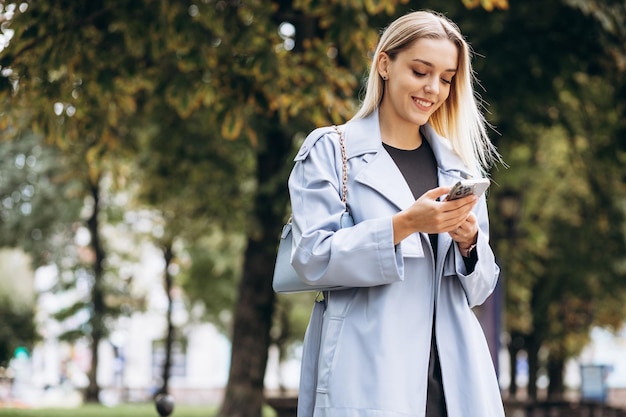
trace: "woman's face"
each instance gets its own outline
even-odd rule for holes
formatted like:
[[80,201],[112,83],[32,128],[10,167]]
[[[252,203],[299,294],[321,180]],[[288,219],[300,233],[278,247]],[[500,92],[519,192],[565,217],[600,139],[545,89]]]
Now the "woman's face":
[[408,48],[397,54],[393,62],[384,51],[379,57],[378,68],[380,76],[387,79],[381,107],[387,117],[391,118],[393,123],[409,123],[421,126],[427,122],[431,116],[449,96],[452,80],[456,73],[458,62],[458,50],[454,43],[447,39],[437,39],[421,38],[416,41]]

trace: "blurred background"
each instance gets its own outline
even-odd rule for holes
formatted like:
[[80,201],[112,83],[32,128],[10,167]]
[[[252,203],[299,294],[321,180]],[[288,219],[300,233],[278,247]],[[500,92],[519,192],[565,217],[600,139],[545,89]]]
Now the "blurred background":
[[490,134],[507,164],[494,167],[488,199],[493,246],[503,273],[498,287],[487,303],[476,310],[489,341],[507,408],[518,405],[594,401],[613,407],[626,407],[626,169],[626,2],[622,0],[293,0],[148,0],[0,1],[0,408],[80,407],[91,402],[106,405],[151,402],[158,393],[170,393],[178,404],[212,405],[220,416],[260,416],[263,405],[277,398],[293,399],[297,393],[301,342],[315,294],[274,295],[271,284],[279,232],[289,213],[287,179],[298,144],[313,127],[349,120],[358,107],[371,56],[381,30],[396,17],[415,9],[437,9],[457,23],[473,48],[478,92],[492,130]]

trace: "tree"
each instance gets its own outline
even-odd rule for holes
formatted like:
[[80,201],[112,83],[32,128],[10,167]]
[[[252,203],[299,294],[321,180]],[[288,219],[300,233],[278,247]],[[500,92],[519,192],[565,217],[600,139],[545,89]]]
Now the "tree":
[[35,296],[33,286],[34,279],[28,255],[19,250],[2,249],[0,253],[0,315],[2,319],[0,323],[0,367],[7,367],[14,356],[17,349],[21,347],[31,350],[36,338],[36,334],[33,318]]
[[[626,197],[620,165],[626,153],[606,153],[609,148],[615,149],[615,139],[618,135],[618,113],[613,106],[617,101],[614,88],[601,77],[578,74],[575,78],[578,86],[573,95],[563,91],[563,105],[560,112],[559,122],[566,132],[569,147],[575,154],[565,159],[576,172],[572,185],[580,184],[579,189],[563,189],[563,199],[569,208],[576,207],[576,215],[568,219],[557,218],[550,226],[550,233],[558,243],[558,249],[551,251],[550,261],[546,270],[547,275],[556,275],[562,284],[568,284],[568,288],[557,291],[547,312],[551,326],[546,342],[549,352],[547,367],[550,380],[549,395],[559,397],[563,395],[563,373],[566,360],[577,355],[589,339],[588,335],[592,326],[608,327],[617,330],[623,324],[626,313],[622,301],[626,293],[626,287],[623,283],[626,271],[619,267],[619,262],[626,250],[624,231],[613,225],[623,225],[625,217],[623,202]],[[580,197],[575,201],[570,201],[571,195],[580,192]],[[568,235],[563,236],[562,230],[569,230]]]
[[[529,394],[534,400],[537,395],[535,382],[540,368],[538,353],[540,347],[548,351],[547,371],[550,377],[550,395],[559,396],[562,390],[562,372],[564,361],[576,355],[586,343],[590,326],[618,326],[624,319],[623,309],[615,302],[623,292],[623,272],[616,267],[623,253],[623,209],[619,208],[624,196],[620,171],[624,156],[624,147],[618,139],[623,133],[623,56],[623,7],[607,2],[562,1],[513,3],[509,12],[494,14],[484,21],[468,22],[468,36],[486,60],[479,60],[478,72],[486,89],[485,98],[490,104],[491,118],[501,135],[497,143],[511,168],[494,172],[491,210],[498,254],[504,260],[507,297],[507,328],[512,337],[510,349],[513,361],[522,339],[529,354],[530,375]],[[519,216],[510,228],[497,205],[508,194],[517,195],[522,205]]]
[[[138,174],[137,185],[137,205],[144,205],[158,212],[162,233],[152,237],[162,251],[165,263],[164,274],[164,287],[168,298],[167,323],[161,393],[168,392],[172,345],[177,338],[177,330],[172,322],[172,292],[177,285],[187,289],[188,298],[193,302],[201,301],[213,313],[218,309],[231,308],[232,304],[214,303],[215,297],[206,296],[223,287],[218,280],[226,275],[228,287],[233,288],[234,276],[230,274],[221,274],[202,268],[202,261],[211,259],[212,251],[219,250],[204,241],[219,238],[227,241],[234,240],[224,236],[241,235],[243,231],[244,216],[247,211],[246,202],[251,192],[241,185],[249,178],[248,168],[251,164],[250,150],[236,141],[225,142],[212,136],[210,128],[198,114],[191,115],[184,120],[177,114],[176,109],[167,106],[155,112],[164,115],[159,127],[151,130],[155,133],[146,136],[136,164]],[[170,267],[174,265],[183,266],[185,247],[194,255],[186,280],[176,283]],[[154,153],[152,149],[160,149],[160,153]],[[206,250],[206,254],[197,251]],[[235,258],[231,253],[229,259]]]
[[[93,304],[92,343],[93,355],[92,376],[87,399],[97,400],[98,388],[95,381],[98,341],[107,334],[101,324],[108,310],[104,302],[102,280],[105,251],[98,233],[100,182],[109,175],[119,179],[115,161],[127,152],[139,152],[142,138],[158,138],[165,144],[173,137],[179,140],[175,145],[189,155],[188,161],[198,161],[196,149],[190,149],[184,131],[201,140],[203,136],[195,129],[183,129],[193,120],[206,131],[216,130],[226,139],[236,139],[244,130],[252,144],[258,139],[254,130],[241,124],[248,111],[237,103],[225,110],[221,97],[230,97],[234,85],[226,84],[222,87],[215,81],[231,77],[231,67],[210,53],[222,40],[213,36],[214,23],[210,15],[181,2],[159,3],[159,7],[144,7],[144,3],[103,1],[62,7],[58,4],[33,4],[26,1],[10,22],[15,35],[2,57],[3,79],[3,99],[10,111],[10,124],[17,130],[30,124],[85,167],[78,176],[83,177],[94,208],[88,221],[94,255],[93,269],[95,280],[91,300]],[[186,218],[208,214],[197,208],[214,196],[212,207],[221,207],[222,224],[235,223],[243,211],[232,211],[220,198],[234,195],[240,175],[232,175],[221,182],[204,181],[205,189],[212,188],[214,195],[195,195],[193,210],[164,212],[167,235],[158,242],[168,262],[172,260],[173,241],[182,233],[189,239],[194,222],[181,226]],[[166,198],[151,199],[156,205],[167,201],[171,209],[181,196],[172,191],[193,191],[179,186],[182,177],[159,183]],[[177,162],[163,145],[163,164],[146,166],[147,171],[173,168]],[[242,160],[246,153],[234,151],[224,142],[222,148]],[[201,165],[196,164],[196,185],[202,185]],[[243,55],[237,63],[239,71],[248,72]],[[210,158],[215,168],[225,165],[225,159]],[[239,99],[246,87],[242,85],[233,100]],[[209,140],[217,136],[214,132],[205,142],[212,145],[221,143]],[[221,48],[219,52],[231,60],[230,51]],[[171,286],[171,278],[166,269],[165,286]],[[242,20],[252,18],[243,6]],[[190,192],[179,206],[189,205]],[[199,43],[208,36],[217,43]],[[202,233],[201,225],[196,221],[196,234]],[[224,169],[207,169],[212,175]],[[235,172],[247,172],[238,165]],[[223,11],[221,2],[216,9]],[[243,46],[247,39],[239,39]],[[72,314],[73,308],[63,314]]]
[[[21,248],[31,256],[34,268],[52,261],[56,245],[65,244],[71,240],[70,227],[73,221],[77,218],[81,203],[74,198],[77,185],[76,181],[65,173],[65,160],[60,152],[45,143],[42,137],[27,131],[20,135],[5,129],[4,134],[5,138],[0,147],[0,163],[3,169],[0,175],[0,247],[13,248]],[[16,136],[12,139],[8,139],[12,135]]]
[[[7,365],[16,347],[24,346],[31,350],[37,336],[34,319],[34,295],[32,287],[32,270],[54,260],[57,246],[68,244],[71,238],[71,225],[80,207],[71,197],[76,184],[63,173],[63,157],[53,148],[45,144],[40,136],[27,132],[12,139],[6,139],[0,146],[0,164],[3,168],[0,177],[0,248],[3,248],[0,264],[4,278],[0,280],[7,284],[0,287],[2,325],[0,325],[0,364]],[[23,258],[24,267],[15,264],[12,260],[21,251],[28,255]],[[30,285],[30,290],[25,293],[12,285],[12,281]],[[4,130],[5,137],[10,136],[12,132]],[[19,277],[17,281],[10,278]]]
[[[76,177],[87,171],[92,174],[96,171],[86,169],[84,155],[79,151],[85,148],[79,145],[73,148],[80,156],[64,154],[58,147],[45,142],[42,137],[27,130],[20,130],[10,124],[5,130],[5,141],[2,145],[3,166],[11,168],[4,172],[2,185],[3,205],[1,226],[4,230],[2,242],[4,246],[21,248],[31,254],[34,268],[50,263],[56,264],[60,276],[64,276],[64,272],[70,270],[76,280],[81,275],[90,282],[91,300],[79,300],[74,304],[57,312],[55,318],[61,322],[82,310],[90,312],[89,321],[78,328],[61,336],[65,339],[72,340],[86,335],[94,340],[92,345],[95,352],[105,332],[102,324],[104,316],[117,313],[114,309],[106,307],[104,301],[104,250],[99,238],[100,193],[98,173],[94,182],[87,174],[86,184]],[[91,197],[90,212],[83,225],[89,232],[93,258],[93,270],[84,264],[85,260],[74,243],[74,233],[80,221],[81,209],[85,208],[83,198]],[[91,384],[89,389],[96,399],[98,390],[95,380],[97,365],[92,365]],[[75,284],[75,280],[60,279],[55,290],[62,291]],[[92,354],[92,361],[97,363],[97,354]]]
[[[105,247],[100,235],[101,181],[111,167],[105,157],[111,155],[113,137],[123,137],[127,132],[122,122],[127,112],[132,112],[132,105],[125,95],[111,94],[113,80],[111,70],[124,57],[117,55],[117,61],[95,61],[96,50],[81,47],[98,40],[98,33],[92,29],[105,23],[102,9],[81,4],[70,10],[47,4],[38,8],[25,1],[10,22],[16,36],[2,56],[2,98],[7,127],[18,132],[31,128],[59,148],[67,162],[65,175],[80,179],[74,199],[89,201],[91,210],[84,223],[90,235],[90,246],[93,257],[90,265],[83,265],[77,269],[92,277],[90,300],[84,300],[58,314],[59,319],[75,314],[77,310],[86,308],[90,315],[89,323],[66,336],[71,338],[81,334],[90,338],[92,349],[92,364],[86,398],[90,401],[97,401],[99,390],[96,379],[98,359],[97,351],[99,343],[106,335],[105,318],[115,310],[105,304]],[[98,82],[92,82],[94,73],[100,76]],[[87,28],[82,33],[78,27]]]

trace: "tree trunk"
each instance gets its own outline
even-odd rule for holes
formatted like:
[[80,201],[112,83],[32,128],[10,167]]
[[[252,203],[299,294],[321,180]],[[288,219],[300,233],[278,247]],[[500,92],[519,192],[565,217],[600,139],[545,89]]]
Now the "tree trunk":
[[548,311],[549,300],[545,295],[554,293],[550,290],[551,281],[548,279],[540,279],[532,286],[532,294],[530,303],[532,314],[532,329],[526,338],[527,351],[528,355],[528,373],[529,377],[528,384],[528,398],[532,401],[537,401],[538,397],[537,386],[537,380],[539,368],[539,352],[545,340],[548,325],[547,320],[549,316]]
[[97,178],[90,186],[90,190],[93,201],[93,211],[87,222],[87,226],[91,236],[91,246],[95,256],[93,268],[93,284],[91,290],[91,301],[93,310],[89,319],[89,323],[91,328],[91,366],[88,373],[89,383],[85,395],[85,402],[99,402],[99,397],[100,389],[97,380],[98,358],[98,349],[100,342],[105,336],[104,320],[105,308],[103,282],[103,266],[105,258],[105,253],[100,241],[98,222],[99,208],[99,181]]
[[511,399],[515,399],[517,392],[517,355],[519,351],[512,337],[508,347],[509,353],[509,358],[510,376],[509,395]]
[[526,345],[527,336],[517,331],[512,331],[510,334],[510,339],[508,347],[510,360],[510,366],[511,382],[509,388],[509,395],[513,400],[517,395],[517,388],[518,390],[517,381],[517,356],[521,350],[525,349]]
[[[264,396],[264,381],[270,338],[270,330],[274,308],[275,295],[272,288],[272,279],[278,241],[285,214],[285,209],[288,197],[285,172],[287,156],[291,149],[291,138],[277,128],[267,134],[271,142],[260,146],[257,156],[257,166],[258,190],[255,200],[254,216],[252,216],[242,276],[239,287],[239,296],[235,307],[232,342],[230,374],[224,398],[219,415],[223,417],[260,417]],[[279,126],[279,120],[272,120],[273,126]]]
[[244,272],[239,289],[239,297],[235,310],[235,317],[232,340],[231,365],[224,401],[221,409],[220,416],[227,417],[260,417],[263,400],[264,379],[269,345],[269,333],[273,311],[274,295],[271,286],[271,276],[269,272],[274,265],[269,252],[264,253],[260,242],[249,241],[245,257]]
[[548,360],[547,368],[549,381],[548,392],[548,399],[553,400],[561,400],[564,396],[564,374],[565,362],[561,354],[553,355],[551,354]]
[[539,365],[538,360],[538,356],[540,345],[535,335],[530,335],[527,340],[528,340],[528,346],[527,350],[528,356],[528,399],[532,401],[536,401],[538,397],[537,396],[537,381]]
[[156,394],[169,394],[169,383],[172,360],[172,348],[175,337],[175,329],[172,320],[172,312],[173,308],[172,301],[172,295],[173,279],[169,271],[169,267],[173,258],[172,246],[170,242],[167,246],[163,248],[163,254],[165,263],[164,280],[164,287],[168,302],[167,307],[166,319],[167,323],[167,329],[165,343],[165,355],[162,372],[162,385]]

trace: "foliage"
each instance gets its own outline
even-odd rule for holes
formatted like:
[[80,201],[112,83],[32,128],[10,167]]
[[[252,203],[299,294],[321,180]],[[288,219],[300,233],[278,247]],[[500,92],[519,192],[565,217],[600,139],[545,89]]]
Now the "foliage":
[[495,9],[508,9],[508,0],[463,0],[463,4],[468,8],[471,9],[476,7],[481,6],[487,11],[491,12]]
[[[206,133],[217,123],[206,116],[213,113],[191,114],[201,106],[205,109],[216,104],[211,98],[209,76],[203,65],[209,44],[194,43],[198,47],[189,49],[186,45],[191,38],[202,39],[207,33],[203,24],[189,25],[193,14],[187,6],[176,2],[169,5],[148,1],[153,7],[134,2],[121,3],[109,1],[60,7],[60,3],[30,4],[12,19],[11,26],[17,33],[2,58],[5,101],[10,100],[9,124],[19,130],[24,123],[32,126],[56,144],[75,163],[73,175],[84,180],[88,191],[99,193],[104,179],[110,176],[118,187],[134,187],[140,205],[159,206],[160,232],[151,235],[160,248],[172,248],[177,239],[191,240],[202,235],[207,225],[215,220],[217,210],[234,225],[242,226],[232,214],[242,216],[244,211],[223,202],[237,204],[239,197],[238,171],[246,156],[240,145],[208,140]],[[94,253],[92,296],[60,312],[60,318],[70,316],[89,305],[94,305],[95,321],[73,333],[74,337],[102,326],[98,322],[114,312],[113,305],[100,301],[100,288],[110,293],[102,267],[107,252],[106,243],[99,238],[99,223],[104,217],[97,211],[100,194],[92,194],[95,211],[89,221]],[[137,157],[132,168],[141,175],[129,175],[130,164],[122,163],[131,152]],[[92,272],[83,265],[78,269],[89,276]],[[150,22],[146,26],[136,25],[137,21]],[[207,172],[214,179],[207,182]],[[182,26],[190,30],[181,33]]]
[[30,352],[36,339],[36,335],[33,318],[35,297],[33,287],[34,276],[30,266],[30,258],[20,250],[5,250],[0,250],[0,318],[0,367],[6,367],[14,354],[16,348],[20,346],[26,347]]
[[299,346],[303,339],[308,321],[310,316],[312,307],[316,294],[314,293],[303,293],[301,294],[295,294],[279,295],[271,332],[272,339],[273,343],[277,345],[279,349],[281,360],[285,360],[295,356],[294,347]]
[[[7,256],[2,257],[2,268],[4,279],[8,283],[12,282],[10,277],[18,277],[20,283],[32,282],[32,273],[30,269],[56,261],[62,256],[59,248],[70,244],[72,237],[72,226],[79,213],[81,201],[75,197],[80,185],[65,171],[64,157],[54,148],[46,144],[40,136],[28,131],[21,133],[5,130],[5,137],[14,136],[0,143],[0,163],[3,168],[0,175],[0,248],[19,248],[28,254],[28,272],[15,267],[10,271],[4,269],[9,265]],[[2,319],[0,363],[5,362],[11,357],[16,346],[23,345],[32,348],[36,335],[33,311],[35,296],[31,291],[26,309],[14,304],[23,298],[15,296],[17,290],[9,285],[7,293],[2,294]]]
[[[623,202],[626,195],[621,167],[625,157],[623,141],[619,139],[624,133],[623,68],[621,64],[626,52],[600,19],[562,2],[514,2],[507,14],[494,14],[480,31],[472,25],[468,36],[493,65],[479,59],[478,72],[486,89],[485,98],[490,104],[491,118],[501,134],[497,138],[500,149],[510,167],[493,172],[495,184],[490,199],[495,246],[503,264],[506,287],[507,331],[525,335],[531,363],[531,382],[536,375],[538,348],[546,349],[550,361],[563,361],[578,354],[588,340],[591,326],[619,327],[626,316],[621,301],[625,294],[623,274],[618,265],[624,254],[624,215]],[[508,216],[498,206],[511,196],[520,202],[520,209]],[[593,2],[603,7],[608,7],[609,2]],[[559,384],[557,373],[551,382]],[[532,398],[534,383],[529,390]],[[618,20],[620,13],[610,18]]]
[[[52,261],[56,248],[63,242],[68,242],[71,237],[71,224],[78,216],[81,202],[77,195],[79,184],[67,173],[62,154],[52,147],[45,144],[42,137],[27,131],[22,134],[16,134],[14,139],[3,141],[0,145],[0,163],[3,168],[0,174],[0,247],[20,247],[32,256],[35,267]],[[6,136],[12,132],[5,131]]]
[[[136,175],[132,181],[138,187],[133,203],[136,207],[155,211],[155,226],[149,236],[160,248],[173,243],[175,250],[173,263],[182,268],[181,276],[175,280],[185,288],[192,303],[201,302],[214,318],[224,311],[232,308],[235,279],[243,243],[241,237],[244,231],[246,214],[250,211],[250,197],[254,189],[251,170],[253,164],[251,148],[241,141],[224,141],[218,138],[204,119],[204,113],[197,112],[183,120],[171,107],[157,109],[154,117],[161,115],[161,123],[145,131],[140,142],[140,151],[134,164]],[[209,267],[204,261],[217,262],[216,268]],[[215,299],[214,294],[221,294],[227,298]]]
[[611,57],[617,70],[622,71],[626,70],[626,45],[624,42],[626,39],[626,5],[617,1],[599,1],[577,0],[565,0],[565,4],[569,5],[573,8],[580,10],[584,15],[592,17],[602,27],[603,31],[598,34],[598,42],[605,48]]
[[36,339],[36,334],[34,324],[32,320],[33,311],[16,311],[12,310],[6,305],[0,306],[0,314],[2,317],[0,324],[0,366],[6,366],[14,355],[15,349],[20,346],[24,346],[30,351]]
[[201,309],[191,309],[201,313],[194,318],[198,320],[207,320],[216,325],[227,335],[232,323],[230,312],[237,298],[235,282],[241,273],[241,257],[245,236],[232,233],[227,234],[218,230],[206,233],[206,236],[198,240],[194,245],[187,248],[181,260],[183,267],[179,281],[188,296],[192,305],[200,305]]

